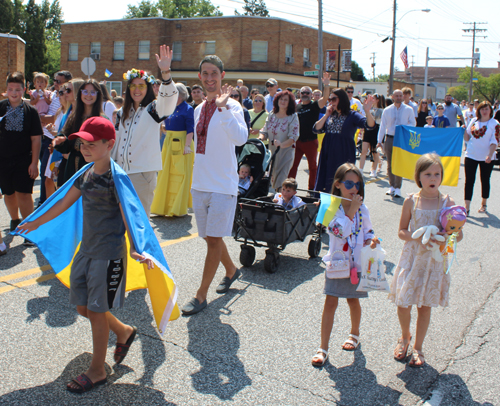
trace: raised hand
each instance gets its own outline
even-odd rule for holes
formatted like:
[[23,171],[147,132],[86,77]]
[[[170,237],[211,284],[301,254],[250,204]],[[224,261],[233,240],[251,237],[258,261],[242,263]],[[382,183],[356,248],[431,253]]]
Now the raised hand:
[[330,84],[331,76],[332,75],[327,72],[325,72],[323,73],[322,82],[324,86],[329,86]]
[[364,110],[367,111],[371,110],[371,109],[375,103],[375,99],[372,94],[368,95],[367,96],[363,104]]
[[158,66],[159,67],[161,71],[168,71],[170,68],[173,55],[173,50],[170,50],[169,46],[163,45],[161,46],[160,47],[160,55],[156,54],[155,54]]
[[217,95],[216,101],[216,105],[218,108],[222,108],[226,107],[227,103],[228,100],[233,89],[233,87],[228,85],[229,84],[224,84],[226,85],[222,86],[221,92],[222,93]]

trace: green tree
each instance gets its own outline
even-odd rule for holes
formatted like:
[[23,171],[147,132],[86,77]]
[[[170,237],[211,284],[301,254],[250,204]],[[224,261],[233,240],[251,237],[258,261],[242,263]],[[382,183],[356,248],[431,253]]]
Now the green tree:
[[353,59],[351,62],[351,79],[355,81],[367,81],[366,76],[365,78],[363,70]]
[[375,78],[375,82],[385,82],[389,81],[390,77],[390,75],[388,74],[380,74]]
[[[266,6],[264,0],[244,0],[244,4],[243,8],[244,12],[243,15],[249,16],[253,16],[270,17],[269,11],[268,11]],[[236,9],[235,11],[235,15],[242,15]]]
[[45,21],[43,17],[43,12],[42,7],[36,4],[34,0],[30,0],[26,6],[26,12],[27,16],[26,21],[26,30],[22,38],[26,41],[25,58],[25,77],[32,82],[33,72],[38,71],[43,71],[46,66],[47,57],[46,55],[45,32]]
[[13,4],[11,0],[0,0],[0,10],[2,11],[0,14],[0,32],[7,33],[11,31],[14,25],[14,8]]
[[128,5],[128,10],[125,18],[153,17],[160,16],[167,18],[186,18],[197,17],[218,16],[222,16],[222,13],[219,8],[215,6],[208,0],[160,0],[156,3],[151,0],[141,0],[138,6]]
[[[493,104],[495,100],[500,97],[500,74],[492,74],[488,77],[485,77],[476,71],[475,70],[472,76],[478,80],[473,82],[473,86],[474,98],[480,95],[486,100]],[[470,73],[471,75],[470,67],[466,67],[466,68],[458,70],[459,76],[458,81],[466,84],[470,83]],[[466,88],[468,89],[468,84]],[[466,98],[468,98],[468,94]]]
[[160,17],[160,12],[158,9],[157,4],[150,0],[141,0],[139,4],[136,6],[129,4],[127,13],[124,18],[134,18],[155,17]]
[[464,86],[453,86],[455,87],[450,87],[447,92],[453,97],[459,101],[468,99],[468,89]]

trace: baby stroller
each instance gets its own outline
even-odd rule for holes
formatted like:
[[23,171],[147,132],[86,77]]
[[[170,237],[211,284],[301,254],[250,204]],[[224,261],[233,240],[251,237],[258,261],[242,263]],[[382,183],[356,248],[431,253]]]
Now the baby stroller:
[[270,182],[269,177],[265,175],[269,168],[272,158],[271,153],[260,139],[248,139],[246,143],[243,146],[238,157],[238,171],[242,164],[245,164],[249,165],[251,169],[251,176],[253,177],[253,181],[249,189],[245,192],[240,194],[237,198],[253,198],[263,196],[267,196],[269,189]]

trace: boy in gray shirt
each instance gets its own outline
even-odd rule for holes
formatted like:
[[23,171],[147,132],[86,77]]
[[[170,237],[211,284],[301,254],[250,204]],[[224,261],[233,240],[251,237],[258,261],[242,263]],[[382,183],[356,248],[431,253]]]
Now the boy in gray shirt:
[[[102,117],[92,117],[84,122],[79,132],[70,135],[69,139],[81,138],[81,151],[86,161],[95,163],[75,180],[67,194],[44,214],[32,221],[18,227],[23,232],[30,232],[58,216],[70,207],[81,197],[83,210],[83,230],[80,248],[73,261],[70,278],[70,303],[76,305],[79,314],[89,319],[91,324],[94,344],[92,361],[89,369],[67,384],[67,389],[72,392],[83,393],[107,382],[104,366],[110,329],[117,335],[117,341],[114,359],[116,363],[122,363],[136,335],[137,328],[123,323],[109,312],[111,308],[122,307],[125,293],[127,259],[125,233],[128,229],[116,190],[111,171],[110,154],[115,142],[115,129],[110,121]],[[134,259],[147,264],[149,269],[153,267],[152,261],[137,253],[129,234],[130,248],[130,256]]]

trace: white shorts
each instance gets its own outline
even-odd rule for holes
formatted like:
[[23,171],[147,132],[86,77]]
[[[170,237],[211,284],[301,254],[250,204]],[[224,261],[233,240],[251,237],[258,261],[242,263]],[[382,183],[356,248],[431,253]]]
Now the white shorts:
[[191,189],[193,201],[193,208],[195,215],[199,236],[203,238],[208,237],[222,237],[231,236],[237,201],[237,196],[223,194],[210,192],[204,192]]

